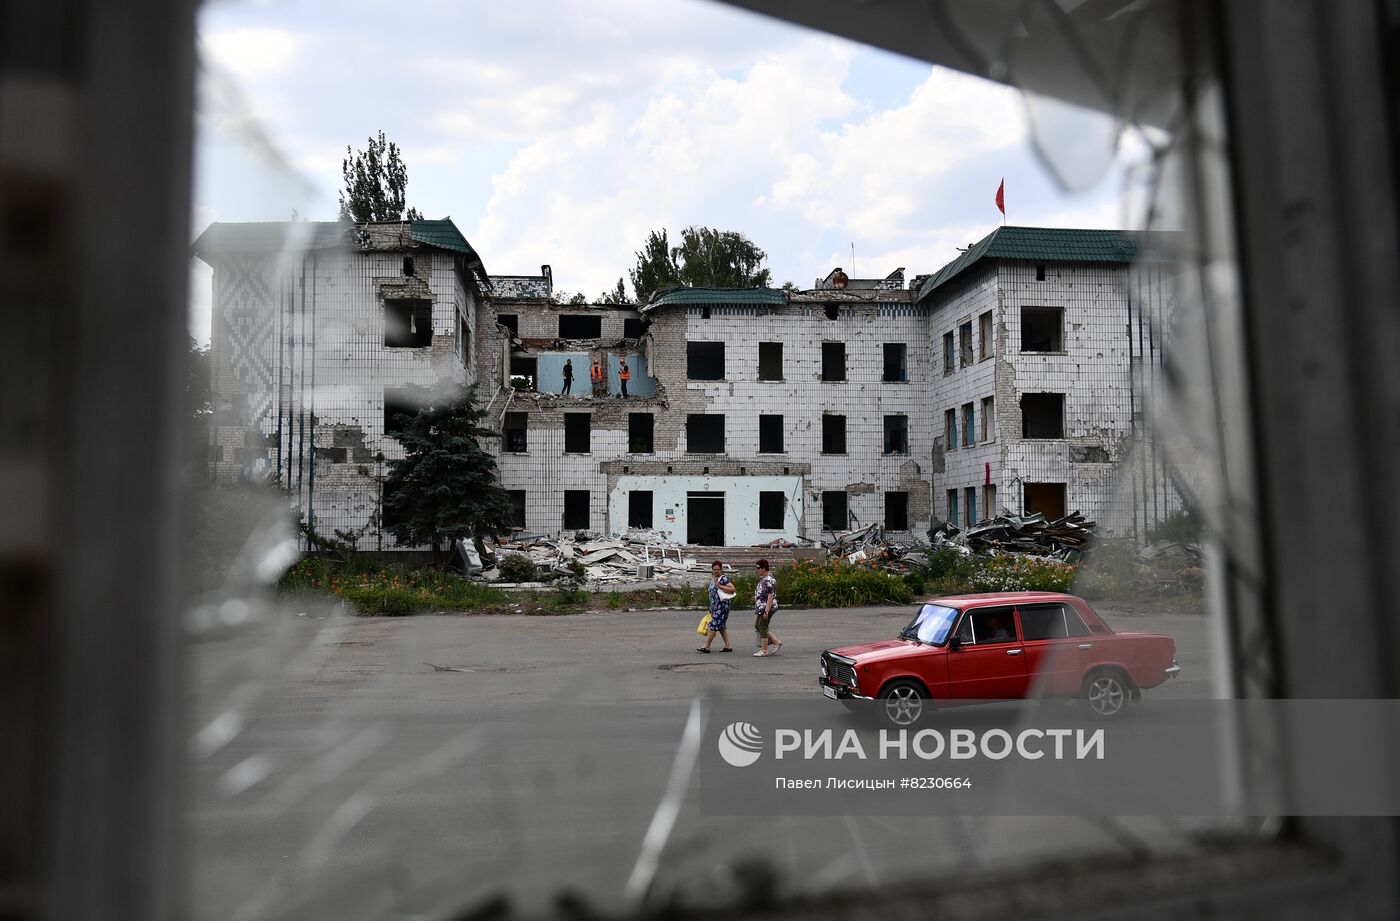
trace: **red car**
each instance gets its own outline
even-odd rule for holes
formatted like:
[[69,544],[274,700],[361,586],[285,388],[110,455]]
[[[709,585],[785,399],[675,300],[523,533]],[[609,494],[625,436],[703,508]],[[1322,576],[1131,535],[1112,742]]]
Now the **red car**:
[[1115,632],[1107,626],[1083,599],[1062,593],[1012,592],[934,598],[924,602],[897,639],[827,650],[822,653],[820,684],[825,695],[857,709],[859,702],[880,701],[882,714],[895,725],[911,726],[935,706],[1037,697],[1083,698],[1096,717],[1115,717],[1130,699],[1138,699],[1142,689],[1156,687],[1179,673],[1173,639],[1165,635]]

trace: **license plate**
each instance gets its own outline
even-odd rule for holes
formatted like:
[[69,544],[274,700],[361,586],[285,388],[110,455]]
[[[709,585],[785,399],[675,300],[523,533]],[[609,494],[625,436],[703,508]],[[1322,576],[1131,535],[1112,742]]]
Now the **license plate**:
[[835,689],[829,686],[824,686],[822,688],[824,696],[834,700],[839,699]]

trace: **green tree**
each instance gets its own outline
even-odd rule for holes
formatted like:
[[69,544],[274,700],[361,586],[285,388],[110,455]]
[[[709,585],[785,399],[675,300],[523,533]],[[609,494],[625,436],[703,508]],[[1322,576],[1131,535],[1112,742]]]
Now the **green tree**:
[[636,253],[637,263],[630,273],[638,302],[645,303],[660,289],[676,286],[735,288],[767,286],[771,280],[770,270],[761,266],[767,257],[766,253],[741,233],[691,225],[681,231],[680,245],[669,246],[667,229],[650,233],[642,251]]
[[659,232],[651,231],[642,250],[636,253],[636,266],[628,272],[638,303],[646,304],[656,291],[682,284],[680,270],[673,252],[669,244],[667,230],[663,228]]
[[422,219],[416,208],[406,208],[407,169],[401,158],[397,143],[387,142],[382,129],[376,137],[369,137],[365,151],[352,151],[348,144],[342,166],[345,186],[340,195],[340,219],[357,223]]
[[455,385],[436,388],[409,388],[408,400],[422,407],[416,414],[397,413],[392,421],[397,429],[395,435],[405,451],[404,459],[388,461],[389,473],[384,486],[383,514],[384,526],[401,544],[431,547],[435,561],[441,566],[443,545],[455,539],[503,534],[513,524],[509,495],[499,487],[494,458],[481,447],[478,439],[500,434],[481,425],[485,412],[476,402],[475,387],[464,388]]
[[619,277],[615,288],[605,292],[599,296],[596,302],[602,304],[618,304],[623,305],[633,303],[632,299],[628,296],[623,278]]

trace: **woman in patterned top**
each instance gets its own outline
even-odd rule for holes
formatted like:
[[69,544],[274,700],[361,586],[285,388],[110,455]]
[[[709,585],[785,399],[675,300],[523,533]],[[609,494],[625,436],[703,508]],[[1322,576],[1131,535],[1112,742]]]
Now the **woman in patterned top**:
[[768,561],[760,558],[756,564],[758,579],[755,589],[755,608],[756,614],[755,629],[760,639],[760,650],[754,653],[754,657],[764,657],[777,654],[783,644],[770,628],[771,617],[778,609],[776,578],[770,573]]
[[727,620],[730,613],[735,592],[730,579],[723,575],[723,564],[717,560],[712,563],[712,578],[708,589],[710,622],[705,644],[696,648],[698,653],[711,653],[711,645],[717,633],[723,636],[724,645],[720,652],[732,652],[733,648],[727,630]]

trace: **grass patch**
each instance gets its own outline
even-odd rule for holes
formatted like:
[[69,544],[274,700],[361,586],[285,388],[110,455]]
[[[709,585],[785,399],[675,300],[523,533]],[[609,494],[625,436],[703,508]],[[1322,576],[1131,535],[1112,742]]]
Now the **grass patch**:
[[509,601],[509,595],[500,589],[470,581],[454,574],[429,569],[415,570],[390,565],[370,564],[354,560],[342,562],[309,556],[299,561],[284,573],[278,584],[279,590],[288,593],[318,592],[341,597],[363,615],[402,616],[424,611],[445,610],[473,610],[499,605]]

